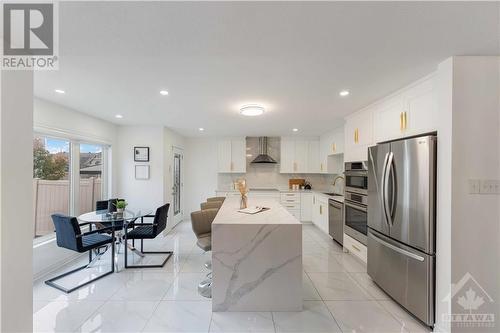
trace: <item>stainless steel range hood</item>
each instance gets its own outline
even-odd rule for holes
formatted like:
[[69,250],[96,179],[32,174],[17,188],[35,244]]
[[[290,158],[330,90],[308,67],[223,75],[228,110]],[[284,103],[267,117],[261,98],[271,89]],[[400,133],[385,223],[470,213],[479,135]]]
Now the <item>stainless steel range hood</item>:
[[268,138],[266,137],[259,137],[259,145],[260,149],[259,154],[251,163],[270,164],[275,164],[278,162],[270,156],[268,154]]

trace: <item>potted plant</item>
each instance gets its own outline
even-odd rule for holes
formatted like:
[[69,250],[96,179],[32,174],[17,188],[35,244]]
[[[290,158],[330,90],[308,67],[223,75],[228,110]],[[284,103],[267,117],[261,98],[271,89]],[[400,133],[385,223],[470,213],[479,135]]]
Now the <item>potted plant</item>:
[[121,214],[125,211],[124,210],[128,204],[125,200],[119,200],[114,203],[114,204],[117,210],[118,215],[119,214]]

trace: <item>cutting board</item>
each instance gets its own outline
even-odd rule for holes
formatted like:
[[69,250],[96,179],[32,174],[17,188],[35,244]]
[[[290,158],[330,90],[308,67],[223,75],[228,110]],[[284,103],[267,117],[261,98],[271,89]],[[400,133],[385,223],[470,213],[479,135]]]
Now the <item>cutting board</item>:
[[293,185],[299,185],[299,189],[300,187],[305,185],[305,179],[289,179],[289,189],[292,189]]

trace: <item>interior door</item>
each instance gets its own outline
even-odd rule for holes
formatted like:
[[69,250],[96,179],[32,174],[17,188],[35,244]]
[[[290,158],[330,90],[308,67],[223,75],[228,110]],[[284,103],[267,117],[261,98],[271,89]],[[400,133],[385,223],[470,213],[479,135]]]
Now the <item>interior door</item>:
[[383,200],[382,193],[383,195],[383,183],[384,179],[383,175],[390,151],[390,144],[378,144],[380,145],[368,148],[368,212],[367,223],[369,227],[389,236],[389,225],[385,215]]
[[393,155],[392,162],[388,170],[389,188],[394,189],[394,201],[390,203],[392,219],[390,237],[404,243],[428,253],[434,252],[434,192],[435,136],[423,137],[392,142],[391,147]]
[[176,224],[182,221],[183,215],[182,207],[183,185],[183,151],[174,147],[173,152],[173,161],[172,176],[173,180],[172,193],[172,208],[174,224]]

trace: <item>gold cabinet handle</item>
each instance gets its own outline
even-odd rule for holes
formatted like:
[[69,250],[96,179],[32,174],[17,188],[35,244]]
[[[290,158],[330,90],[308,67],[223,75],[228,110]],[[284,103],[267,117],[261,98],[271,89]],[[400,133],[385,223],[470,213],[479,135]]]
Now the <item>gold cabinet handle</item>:
[[333,143],[332,146],[332,151],[335,152],[336,150],[336,143]]
[[320,163],[320,171],[323,171],[323,163]]
[[403,129],[403,112],[400,112],[400,131],[404,130]]
[[361,252],[361,251],[358,247],[353,244],[351,244],[351,247],[356,250],[356,251]]
[[355,129],[354,134],[354,143],[357,143],[357,138],[356,140],[357,134],[357,129]]
[[403,112],[403,120],[404,120],[403,122],[404,128],[406,131],[407,127],[407,112],[405,112],[407,111]]
[[320,214],[321,216],[322,214],[322,205],[319,206]]

